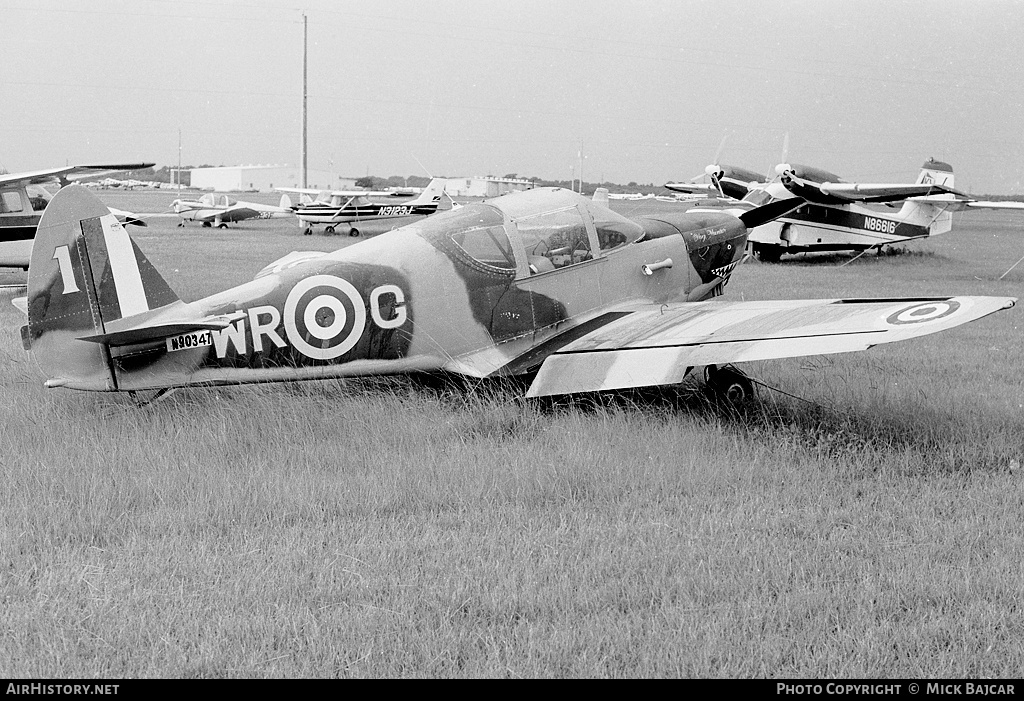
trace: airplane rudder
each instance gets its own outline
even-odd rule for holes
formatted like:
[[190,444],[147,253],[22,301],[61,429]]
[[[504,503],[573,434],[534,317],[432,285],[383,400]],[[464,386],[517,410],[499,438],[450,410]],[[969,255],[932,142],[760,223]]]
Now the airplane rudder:
[[72,185],[58,191],[45,210],[37,230],[29,270],[28,295],[30,331],[35,334],[50,328],[101,333],[105,323],[178,301],[177,296],[131,238],[124,227],[97,197],[82,186]]
[[92,222],[98,222],[105,216],[117,220],[96,197],[82,186],[72,185],[60,190],[48,204],[38,225],[30,261],[27,294],[28,325],[24,340],[39,366],[51,381],[60,379],[97,384],[99,389],[109,388],[113,381],[106,354],[98,344],[80,342],[77,338],[104,332],[104,321],[102,307],[98,296],[94,268],[95,262],[89,251],[86,232]]
[[952,167],[947,163],[942,162],[931,159],[923,163],[921,171],[917,180],[917,184],[931,184],[942,185],[950,188],[954,188],[954,176]]

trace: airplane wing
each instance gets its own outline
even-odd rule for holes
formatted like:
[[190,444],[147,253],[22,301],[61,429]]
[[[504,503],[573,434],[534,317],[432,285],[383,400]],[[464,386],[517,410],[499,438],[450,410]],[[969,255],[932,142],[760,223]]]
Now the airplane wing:
[[317,195],[328,194],[332,196],[348,197],[357,196],[372,196],[376,197],[389,196],[405,197],[412,196],[408,193],[398,193],[391,191],[348,190],[333,190],[329,191],[325,190],[304,188],[295,188],[279,187],[274,189],[283,192]]
[[989,201],[970,199],[951,198],[947,196],[926,196],[907,198],[911,201],[939,206],[943,206],[950,211],[960,211],[972,208],[991,209],[1024,209],[1024,202],[1014,201]]
[[102,175],[108,173],[141,169],[151,167],[155,163],[128,163],[126,164],[79,165],[61,167],[17,173],[0,174],[0,185],[15,182],[41,183],[57,180],[69,180],[68,176],[89,177]]
[[822,204],[845,204],[853,202],[873,202],[878,203],[900,201],[915,197],[949,194],[965,196],[965,194],[943,185],[930,183],[910,184],[890,184],[819,182],[798,177],[791,170],[782,174],[781,180],[787,189],[813,203]]
[[617,311],[618,317],[583,335],[567,331],[573,338],[546,357],[526,396],[543,396],[681,383],[689,369],[696,366],[861,351],[879,344],[899,341],[947,329],[1013,306],[1015,298],[965,297],[942,298],[797,300],[742,302],[717,301],[638,306]]
[[665,188],[671,191],[689,194],[704,193],[709,193],[719,195],[720,191],[715,185],[706,183],[669,182],[664,184]]

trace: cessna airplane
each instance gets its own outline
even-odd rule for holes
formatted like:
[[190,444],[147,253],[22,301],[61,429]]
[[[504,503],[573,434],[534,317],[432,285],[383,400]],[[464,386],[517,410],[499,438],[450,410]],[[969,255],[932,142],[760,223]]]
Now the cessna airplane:
[[[51,194],[43,187],[44,183],[59,182],[63,187],[76,175],[80,177],[127,170],[134,170],[151,167],[154,163],[132,163],[128,164],[67,166],[19,173],[0,174],[0,268],[28,268],[33,240],[43,211],[51,198]],[[144,222],[128,212],[110,209],[122,222],[145,226]]]
[[[293,209],[300,222],[307,224],[303,234],[308,235],[313,234],[313,226],[317,224],[325,225],[324,233],[334,234],[339,226],[347,227],[350,236],[358,236],[362,233],[378,233],[398,227],[437,212],[446,184],[446,179],[434,178],[417,198],[405,203],[397,204],[368,201],[367,196],[389,195],[393,193],[373,193],[365,191],[342,191],[320,192],[316,200],[303,201]],[[290,188],[278,188],[283,192],[316,193],[319,191]]]
[[186,220],[200,221],[204,227],[227,228],[228,222],[236,222],[254,218],[262,219],[294,217],[291,201],[287,195],[283,195],[278,206],[232,200],[226,195],[216,195],[207,192],[197,200],[189,200],[175,199],[172,204],[173,211],[182,218],[177,226],[184,226]]
[[722,212],[681,212],[629,219],[564,188],[539,188],[467,204],[330,253],[297,251],[269,264],[250,282],[192,303],[180,300],[105,206],[84,187],[61,189],[45,212],[33,251],[26,296],[14,302],[29,318],[20,335],[46,379],[45,386],[111,392],[165,391],[178,387],[438,371],[474,378],[525,377],[531,381],[526,395],[533,397],[676,384],[702,366],[710,387],[729,398],[744,398],[753,390],[749,380],[729,363],[854,351],[941,331],[1013,306],[1014,298],[961,296],[906,299],[715,301],[743,259],[748,230],[800,204],[796,197],[735,215]]
[[[874,184],[848,183],[828,171],[808,166],[781,164],[776,167],[777,178],[770,182],[748,181],[745,194],[737,182],[727,186],[729,166],[709,165],[707,169],[719,197],[699,202],[700,209],[710,208],[736,212],[792,197],[805,199],[806,203],[788,214],[753,230],[748,238],[748,245],[755,256],[762,261],[775,262],[784,254],[818,251],[864,251],[948,232],[952,227],[952,212],[968,208],[1024,209],[1024,203],[981,201],[954,189],[953,170],[948,164],[930,159],[924,163],[917,182],[905,184],[891,183]],[[894,209],[896,203],[902,203],[898,210]],[[682,187],[690,185],[670,183]]]

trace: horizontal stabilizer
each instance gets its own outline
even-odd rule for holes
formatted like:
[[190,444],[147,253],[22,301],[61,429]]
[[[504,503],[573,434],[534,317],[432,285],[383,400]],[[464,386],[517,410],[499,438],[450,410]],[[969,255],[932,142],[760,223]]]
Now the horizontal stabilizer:
[[231,325],[227,317],[208,317],[203,319],[187,321],[167,321],[154,324],[141,324],[97,335],[79,337],[80,340],[116,346],[130,345],[162,340],[184,334],[203,331],[221,330]]
[[843,300],[791,300],[748,302],[708,302],[639,306],[626,315],[562,347],[545,360],[526,396],[545,396],[680,383],[692,367],[761,360],[862,351],[877,345],[939,332],[1013,306],[1014,298],[988,297],[953,297],[929,299]]

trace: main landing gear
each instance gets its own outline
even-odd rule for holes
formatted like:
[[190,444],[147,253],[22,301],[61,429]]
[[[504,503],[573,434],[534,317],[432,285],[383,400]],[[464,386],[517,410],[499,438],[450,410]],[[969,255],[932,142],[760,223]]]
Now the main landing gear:
[[730,365],[721,366],[709,365],[704,369],[706,385],[714,397],[731,405],[739,405],[751,400],[755,397],[755,390],[753,382],[741,371]]

